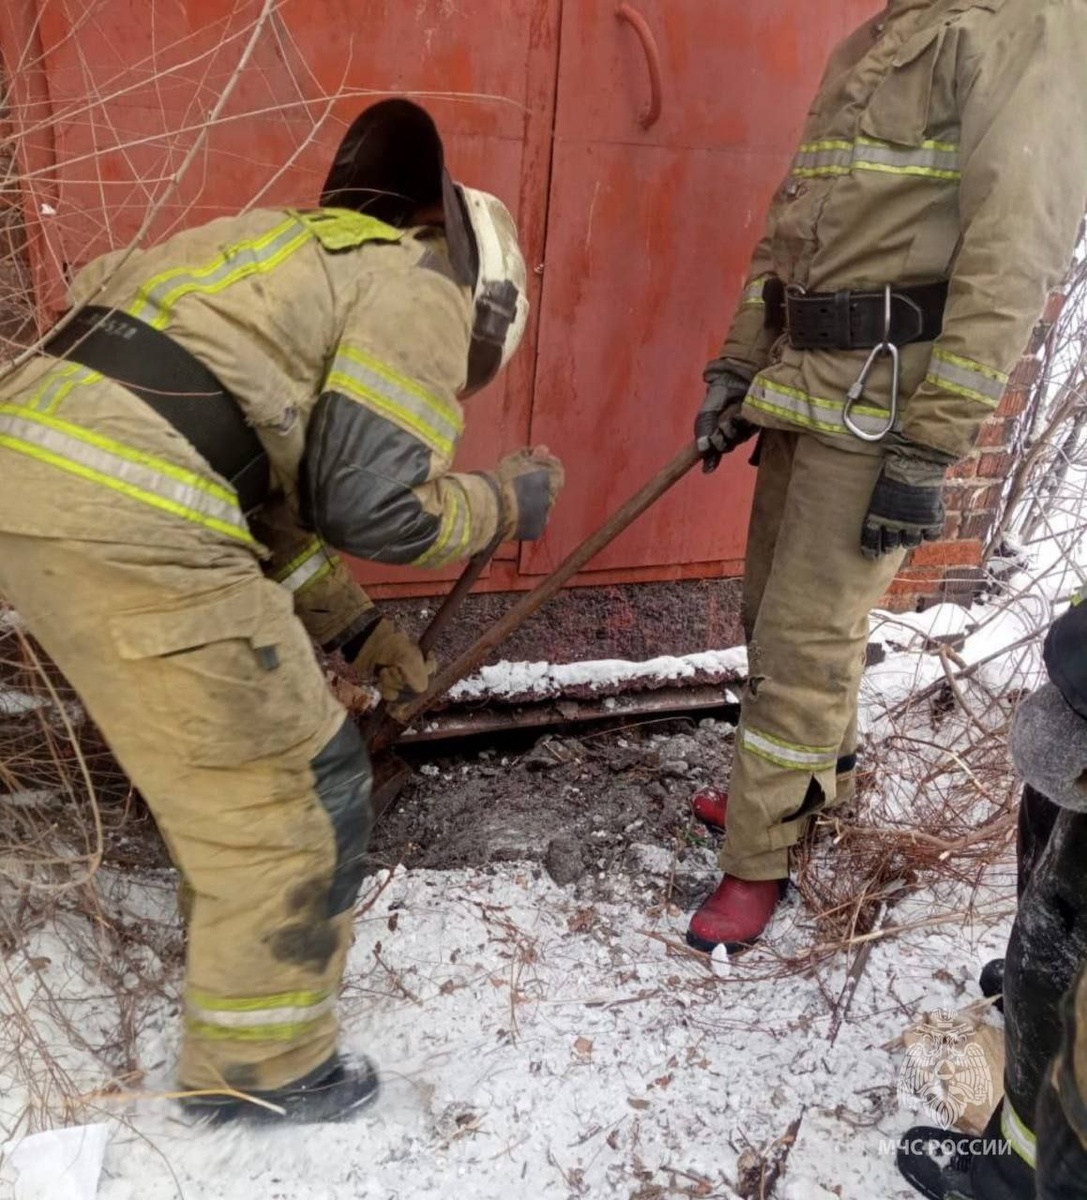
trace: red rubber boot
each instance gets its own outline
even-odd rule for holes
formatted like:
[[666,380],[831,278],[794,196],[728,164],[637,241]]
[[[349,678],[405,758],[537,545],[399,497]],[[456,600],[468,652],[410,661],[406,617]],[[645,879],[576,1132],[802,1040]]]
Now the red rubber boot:
[[696,791],[691,798],[691,805],[694,816],[708,826],[722,832],[725,827],[728,799],[728,793],[712,786],[707,786]]
[[750,946],[757,941],[769,923],[787,887],[788,880],[748,881],[726,875],[716,890],[692,916],[686,936],[687,943],[698,950],[711,952],[719,945],[724,945],[730,953]]

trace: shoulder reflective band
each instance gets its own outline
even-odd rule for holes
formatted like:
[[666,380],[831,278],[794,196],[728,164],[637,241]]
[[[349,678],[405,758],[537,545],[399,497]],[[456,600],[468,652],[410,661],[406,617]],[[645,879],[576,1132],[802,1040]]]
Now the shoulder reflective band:
[[329,991],[294,992],[253,998],[223,998],[199,991],[191,991],[186,995],[187,1025],[189,1032],[199,1037],[223,1040],[268,1041],[290,1042],[300,1039],[334,1010],[335,999]]
[[349,347],[341,347],[336,356],[323,390],[340,392],[356,400],[401,428],[411,433],[443,459],[451,460],[463,426],[463,417],[458,406],[428,391],[417,383],[363,351]]
[[0,405],[0,445],[106,488],[134,500],[201,525],[232,538],[255,545],[233,490],[159,457],[138,450],[52,416],[12,405]]
[[143,285],[127,312],[160,330],[169,324],[174,307],[184,296],[196,293],[214,294],[222,291],[238,281],[256,274],[267,274],[313,238],[310,228],[295,217],[291,216],[261,236],[236,243],[204,265],[196,267],[180,267],[159,274]]
[[974,400],[989,407],[994,407],[1000,402],[1008,383],[1008,374],[969,359],[937,348],[933,350],[926,382],[945,391]]
[[74,362],[62,362],[45,373],[38,385],[30,394],[27,406],[49,413],[54,413],[62,402],[75,387],[87,385],[102,380],[102,374]]
[[814,747],[794,744],[767,733],[744,727],[741,731],[740,748],[787,769],[812,773],[836,768],[838,747]]
[[455,480],[447,479],[442,490],[444,505],[440,527],[434,543],[413,562],[415,566],[431,568],[443,566],[464,557],[471,540],[472,524],[469,500],[463,489]]
[[303,551],[286,565],[282,570],[275,573],[274,580],[296,595],[332,572],[335,563],[320,540],[316,538],[309,542]]
[[[746,403],[755,409],[813,431],[853,437],[843,420],[844,402],[817,397],[801,390],[756,377],[746,397]],[[851,420],[863,430],[875,434],[885,430],[888,418],[888,410],[856,403],[851,410]]]
[[917,147],[906,147],[869,138],[858,138],[853,140],[831,139],[801,144],[790,171],[793,176],[804,178],[841,176],[860,171],[916,176],[946,181],[958,181],[961,177],[959,166],[959,147],[952,143],[925,141]]

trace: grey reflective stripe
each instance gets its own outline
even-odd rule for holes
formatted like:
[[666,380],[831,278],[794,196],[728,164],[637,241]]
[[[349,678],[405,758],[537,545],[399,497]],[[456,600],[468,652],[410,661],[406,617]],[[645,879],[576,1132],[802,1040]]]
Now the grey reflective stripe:
[[873,139],[859,138],[853,141],[833,139],[802,144],[794,160],[791,174],[802,177],[835,176],[848,174],[855,170],[861,170],[917,176],[949,181],[960,179],[959,148],[951,143],[925,141],[918,147],[905,147]]
[[[760,377],[755,379],[746,397],[746,403],[755,409],[818,432],[848,436],[853,436],[843,421],[844,403],[814,396],[799,389],[773,383]],[[852,420],[866,432],[876,434],[886,431],[888,411],[858,403],[851,411]]]
[[952,144],[926,141],[918,148],[904,148],[874,140],[861,138],[857,141],[854,156],[855,169],[876,170],[954,180],[960,177],[958,146]]
[[336,356],[324,389],[340,390],[354,397],[394,423],[412,433],[438,454],[451,459],[463,426],[463,419],[458,409],[364,352],[350,347],[343,347]]
[[31,395],[29,406],[45,412],[54,412],[61,402],[73,388],[94,383],[102,378],[101,374],[72,362],[63,362],[47,371],[38,387]]
[[1,406],[0,411],[0,444],[141,502],[246,541],[253,540],[234,493],[213,480],[201,478],[193,472],[52,417],[29,410],[13,411],[15,406]]
[[298,593],[320,576],[330,571],[334,565],[323,544],[317,541],[302,560],[291,564],[286,575],[278,579],[279,583],[293,593]]
[[933,385],[992,407],[999,403],[1007,386],[1008,377],[1005,373],[965,358],[936,348],[932,355],[926,381]]
[[175,268],[159,274],[143,285],[127,312],[161,330],[169,323],[174,305],[186,295],[197,293],[216,293],[236,282],[255,274],[268,272],[313,238],[309,228],[295,217],[290,217],[269,231],[226,248],[222,253],[203,266]]
[[1015,1111],[1005,1095],[1002,1109],[1001,1132],[1014,1151],[1033,1169],[1036,1165],[1036,1139],[1034,1135]]
[[743,749],[790,769],[816,771],[837,766],[837,752],[835,748],[810,747],[789,743],[773,736],[746,727],[741,730],[741,745]]
[[792,173],[799,175],[830,175],[845,174],[849,172],[853,158],[854,143],[845,141],[827,141],[802,144],[794,160]]
[[189,1000],[187,1004],[188,1015],[191,1020],[201,1024],[218,1026],[227,1029],[257,1029],[265,1026],[296,1025],[309,1025],[333,1010],[336,1001],[332,995],[327,995],[316,1003],[264,1008],[207,1008]]

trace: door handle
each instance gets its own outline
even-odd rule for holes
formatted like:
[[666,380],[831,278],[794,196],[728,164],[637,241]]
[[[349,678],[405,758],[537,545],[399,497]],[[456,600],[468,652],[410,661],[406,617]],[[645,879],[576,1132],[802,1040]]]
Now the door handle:
[[652,30],[643,14],[627,3],[620,3],[616,11],[617,18],[627,23],[632,27],[639,39],[645,55],[649,75],[650,91],[650,98],[639,114],[639,124],[646,130],[652,128],[660,118],[662,109],[662,78],[660,52]]

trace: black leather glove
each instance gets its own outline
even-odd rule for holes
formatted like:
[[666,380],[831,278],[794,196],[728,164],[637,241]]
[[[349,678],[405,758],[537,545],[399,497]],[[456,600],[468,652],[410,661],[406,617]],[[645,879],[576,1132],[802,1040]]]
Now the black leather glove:
[[708,386],[703,403],[695,419],[694,427],[697,449],[702,455],[704,473],[710,473],[717,469],[722,457],[753,436],[757,430],[756,426],[741,417],[742,405],[750,385],[751,374],[749,369],[731,360],[719,358],[710,362],[705,371],[703,377]]
[[861,552],[865,558],[874,560],[885,554],[918,546],[925,540],[936,540],[941,538],[945,520],[942,492],[946,472],[955,460],[953,456],[909,441],[898,434],[887,438],[887,454],[866,514],[861,535]]

